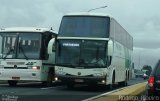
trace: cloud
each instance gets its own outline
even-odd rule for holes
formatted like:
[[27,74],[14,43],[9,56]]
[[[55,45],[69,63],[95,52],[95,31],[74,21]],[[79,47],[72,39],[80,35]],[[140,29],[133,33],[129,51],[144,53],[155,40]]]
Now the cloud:
[[[160,2],[159,0],[0,0],[0,27],[14,27],[21,26],[26,27],[24,26],[35,27],[53,27],[57,32],[59,27],[62,16],[67,13],[72,12],[84,12],[89,10],[93,8],[95,8],[106,5],[108,6],[107,8],[96,10],[92,12],[100,12],[109,14],[115,18],[133,37],[134,39],[134,45],[135,49],[134,50],[137,55],[137,51],[141,49],[146,50],[144,54],[148,55],[148,54],[152,54],[154,55],[149,55],[151,57],[147,58],[144,59],[151,59],[155,57],[157,59],[156,54],[158,54],[160,46],[159,47],[160,39],[159,41],[160,36],[159,31],[160,33],[160,13],[158,13],[160,8],[159,6]],[[147,51],[149,52],[151,53],[147,53]]]
[[[40,14],[41,8],[41,7],[36,4],[38,3],[34,2],[33,2],[28,2],[32,0],[26,1],[25,0],[22,2],[21,0],[17,0],[17,2],[13,1],[6,1],[2,0],[2,3],[0,3],[0,8],[1,6],[0,12],[2,12],[4,13],[1,13],[0,18],[4,18],[0,20],[0,25],[3,27],[10,26],[8,27],[13,26],[36,26],[42,24],[40,23],[44,23],[45,18],[41,12]],[[35,5],[34,6],[30,6],[32,5],[32,3]]]

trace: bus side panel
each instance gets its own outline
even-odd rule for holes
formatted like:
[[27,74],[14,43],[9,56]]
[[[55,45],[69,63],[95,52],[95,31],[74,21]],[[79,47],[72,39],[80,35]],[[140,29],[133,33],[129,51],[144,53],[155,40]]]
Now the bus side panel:
[[[116,81],[114,82],[120,82],[125,80],[126,78],[126,73],[129,70],[131,70],[131,65],[129,64],[132,64],[132,54],[133,42],[132,44],[133,39],[132,38],[128,33],[117,21],[112,18],[111,17],[110,24],[110,38],[113,39],[114,43],[114,50],[112,60],[112,65],[114,66],[115,70],[116,77],[115,79]],[[127,76],[131,76],[129,75],[127,75]]]

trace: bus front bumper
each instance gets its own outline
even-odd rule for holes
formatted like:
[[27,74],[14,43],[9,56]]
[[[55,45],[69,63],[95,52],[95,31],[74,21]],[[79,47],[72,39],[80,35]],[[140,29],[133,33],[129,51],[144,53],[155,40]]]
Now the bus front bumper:
[[11,69],[1,69],[0,72],[0,80],[14,80],[18,81],[22,80],[27,81],[43,81],[43,80],[41,76],[41,72],[40,71],[26,70]]
[[106,78],[104,77],[88,77],[82,76],[84,77],[80,76],[65,76],[59,75],[55,77],[57,81],[59,81],[65,84],[71,83],[78,84],[92,84],[90,83],[99,84],[104,84],[102,85],[106,84]]

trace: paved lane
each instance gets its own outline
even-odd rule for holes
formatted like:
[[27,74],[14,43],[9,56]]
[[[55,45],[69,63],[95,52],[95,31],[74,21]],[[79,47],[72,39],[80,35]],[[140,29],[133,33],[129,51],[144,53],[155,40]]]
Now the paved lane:
[[[74,89],[70,90],[66,88],[68,87],[61,85],[54,85],[51,87],[43,87],[41,84],[37,83],[32,83],[28,84],[20,84],[16,87],[10,87],[6,84],[0,84],[0,94],[1,96],[0,101],[2,100],[5,101],[4,99],[14,99],[16,100],[11,100],[14,101],[45,101],[79,101],[95,96],[104,93],[109,92],[109,90],[103,90],[102,87],[92,88],[89,87],[84,85],[77,85]],[[129,85],[132,85],[140,82],[144,82],[145,81],[141,78],[139,78],[137,79],[131,80],[129,83]],[[117,86],[113,89],[117,89],[121,87]],[[11,101],[9,100],[6,101]]]

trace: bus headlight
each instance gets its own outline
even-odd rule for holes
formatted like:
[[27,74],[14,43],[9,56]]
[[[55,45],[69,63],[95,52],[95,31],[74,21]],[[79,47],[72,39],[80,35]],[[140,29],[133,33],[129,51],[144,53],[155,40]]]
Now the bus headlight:
[[107,81],[103,80],[100,82],[104,84],[104,83]]
[[32,69],[36,70],[40,70],[40,66],[33,66]]
[[58,77],[53,78],[56,80],[54,81],[58,81]]

